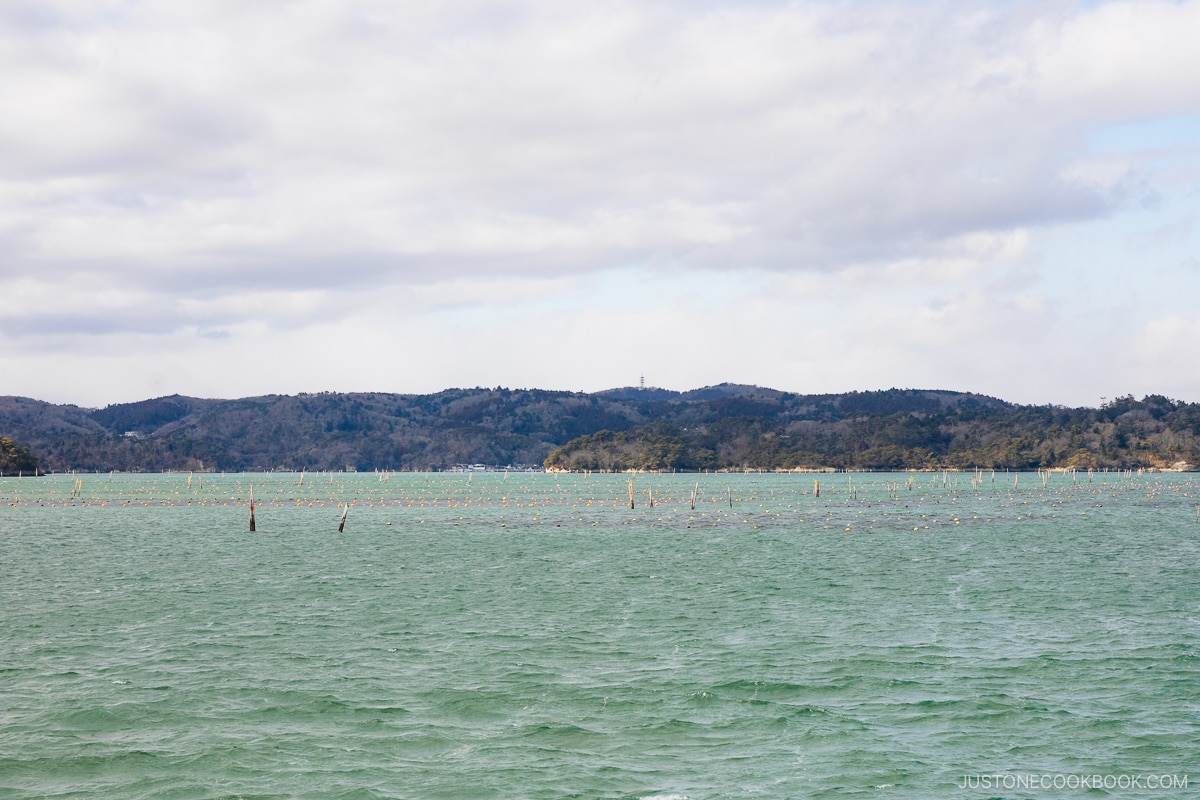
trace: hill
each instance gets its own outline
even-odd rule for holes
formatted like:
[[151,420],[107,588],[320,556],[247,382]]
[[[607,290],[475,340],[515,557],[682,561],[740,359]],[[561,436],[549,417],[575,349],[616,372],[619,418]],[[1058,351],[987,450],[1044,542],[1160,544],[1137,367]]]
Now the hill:
[[524,465],[570,470],[682,469],[844,469],[1170,467],[1179,463],[1200,464],[1200,407],[1153,395],[1138,401],[1127,395],[1097,409],[1018,405],[978,394],[937,390],[892,389],[883,391],[806,395],[753,386],[723,384],[685,392],[627,387],[592,394],[504,388],[451,389],[428,395],[373,393],[276,395],[226,400],[171,396],[93,409],[16,397],[0,397],[0,433],[36,454],[43,470],[133,471],[186,470],[439,470],[459,464]]

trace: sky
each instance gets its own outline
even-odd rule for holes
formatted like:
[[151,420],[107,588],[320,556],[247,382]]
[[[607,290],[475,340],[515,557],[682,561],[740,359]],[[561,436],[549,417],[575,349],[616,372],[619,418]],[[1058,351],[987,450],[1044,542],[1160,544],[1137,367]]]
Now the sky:
[[977,392],[1020,403],[1095,406],[1124,394],[1200,399],[1200,1],[931,0],[775,2],[771,0],[446,0],[442,2],[5,0],[0,18],[0,393],[93,407],[173,394],[220,398],[327,391],[429,392],[475,386],[591,391],[639,384],[682,390],[731,381],[808,394],[914,387]]

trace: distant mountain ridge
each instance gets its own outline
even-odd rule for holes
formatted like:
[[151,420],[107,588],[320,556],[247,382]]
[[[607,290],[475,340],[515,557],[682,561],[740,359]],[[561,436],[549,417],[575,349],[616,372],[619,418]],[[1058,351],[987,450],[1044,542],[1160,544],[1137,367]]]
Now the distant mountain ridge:
[[861,469],[1093,467],[1167,466],[1200,463],[1200,407],[1157,396],[1119,398],[1099,409],[1023,406],[968,392],[908,389],[807,395],[748,385],[721,384],[683,392],[655,388],[623,387],[592,393],[502,388],[449,389],[434,394],[348,393],[273,395],[226,400],[174,395],[92,409],[16,397],[0,397],[0,433],[32,451],[43,470],[169,470],[353,469],[439,470],[459,464],[518,465],[573,470],[680,469]]

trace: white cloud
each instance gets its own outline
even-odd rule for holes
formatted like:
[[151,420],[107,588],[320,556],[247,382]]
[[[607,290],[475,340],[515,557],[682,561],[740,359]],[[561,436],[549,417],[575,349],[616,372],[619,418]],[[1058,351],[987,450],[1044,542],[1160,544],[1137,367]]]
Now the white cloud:
[[[574,5],[530,0],[405,4],[338,1],[153,3],[58,1],[6,4],[0,19],[0,276],[8,306],[0,311],[0,368],[47,353],[150,347],[156,336],[200,356],[285,331],[351,347],[404,319],[456,352],[461,346],[447,308],[472,310],[476,329],[533,313],[575,336],[559,340],[561,372],[529,373],[529,384],[630,382],[621,356],[605,356],[608,371],[569,369],[566,343],[587,348],[584,326],[668,337],[684,325],[748,382],[787,384],[787,363],[829,376],[827,391],[930,380],[967,389],[1023,359],[1021,329],[1073,325],[1079,315],[1055,274],[1087,275],[1087,262],[1046,259],[1045,237],[1087,236],[1088,225],[1174,198],[1170,213],[1134,235],[1165,242],[1158,257],[1177,260],[1191,233],[1198,162],[1191,143],[1150,151],[1091,148],[1092,133],[1114,125],[1198,112],[1200,53],[1189,39],[1200,26],[1200,2],[1018,3],[631,2]],[[736,358],[729,331],[789,331],[796,303],[807,303],[836,330],[852,360],[767,348],[762,358]],[[631,268],[661,291],[652,322],[615,292],[585,306],[584,287]],[[709,325],[670,292],[687,278],[748,287],[735,305],[703,307],[722,321]],[[490,359],[459,360],[456,373],[431,355],[422,383],[508,383]],[[1114,293],[1105,301],[1143,325],[1164,314]],[[677,382],[736,378],[670,362]],[[1071,399],[1095,393],[1043,380],[1030,383]],[[990,332],[987,364],[975,358],[979,330]],[[32,368],[25,391],[40,394]]]

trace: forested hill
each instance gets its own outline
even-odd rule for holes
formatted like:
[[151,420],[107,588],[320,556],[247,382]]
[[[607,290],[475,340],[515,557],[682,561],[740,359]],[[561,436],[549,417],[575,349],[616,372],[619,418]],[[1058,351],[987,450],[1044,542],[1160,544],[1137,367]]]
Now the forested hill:
[[457,464],[518,465],[577,470],[657,470],[841,468],[862,469],[1105,467],[1168,467],[1200,463],[1200,407],[1157,396],[1120,398],[1098,409],[1016,405],[973,393],[900,389],[832,395],[802,395],[758,387],[723,384],[687,392],[626,387],[592,394],[499,388],[453,389],[428,395],[322,393],[218,400],[173,396],[94,409],[0,396],[0,434],[33,454],[42,470],[297,470],[448,469]]
[[0,437],[0,476],[12,475],[35,474],[37,469],[36,461],[27,448],[17,446],[15,442],[6,437]]

